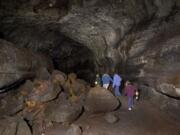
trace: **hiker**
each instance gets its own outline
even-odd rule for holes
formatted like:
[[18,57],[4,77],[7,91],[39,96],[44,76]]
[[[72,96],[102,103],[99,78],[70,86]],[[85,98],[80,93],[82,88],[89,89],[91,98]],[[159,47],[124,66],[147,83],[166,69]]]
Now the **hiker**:
[[122,79],[120,76],[120,74],[119,76],[116,72],[113,77],[113,85],[112,85],[115,92],[115,96],[118,96],[116,97],[121,96],[120,88]]
[[134,104],[134,97],[135,93],[137,90],[137,89],[134,85],[133,86],[131,82],[127,81],[126,80],[125,87],[125,95],[127,95],[128,99],[128,110],[131,111]]
[[96,74],[95,85],[96,86],[101,86],[101,79],[99,74]]
[[105,74],[107,73],[103,74],[102,79],[102,83],[104,88],[108,89],[108,88],[110,84],[110,82],[113,82],[112,78],[107,74]]

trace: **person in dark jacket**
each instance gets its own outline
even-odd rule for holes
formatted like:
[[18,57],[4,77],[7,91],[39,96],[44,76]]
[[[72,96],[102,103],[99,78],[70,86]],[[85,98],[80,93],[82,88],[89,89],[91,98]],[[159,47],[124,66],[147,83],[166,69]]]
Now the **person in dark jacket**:
[[132,85],[132,83],[128,81],[126,81],[125,88],[125,95],[127,95],[128,99],[128,110],[131,111],[134,104],[134,97],[135,93],[137,90],[137,88],[136,87]]
[[104,88],[108,89],[109,86],[112,81],[113,83],[112,77],[111,79],[110,75],[106,74],[103,74],[102,79],[102,84]]

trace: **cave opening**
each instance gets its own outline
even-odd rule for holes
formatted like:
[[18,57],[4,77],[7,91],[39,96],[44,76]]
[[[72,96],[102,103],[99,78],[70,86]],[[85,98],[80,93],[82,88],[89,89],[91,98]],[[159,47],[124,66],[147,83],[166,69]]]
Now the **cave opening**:
[[93,83],[95,77],[96,71],[97,70],[95,56],[93,50],[90,49],[85,45],[66,36],[62,33],[61,34],[59,26],[55,23],[46,23],[42,25],[41,24],[37,24],[33,21],[29,22],[28,20],[15,19],[16,25],[12,22],[7,22],[9,18],[5,19],[1,23],[0,30],[2,37],[3,35],[2,39],[9,41],[15,44],[14,46],[21,48],[26,48],[33,51],[34,52],[42,53],[48,56],[52,59],[54,66],[55,69],[60,70],[66,73],[67,74],[72,73],[76,73],[79,78],[83,79],[91,84]]
[[76,73],[79,78],[83,79],[88,82],[92,84],[94,82],[94,78],[96,73],[95,60],[94,53],[88,48],[86,46],[67,38],[60,43],[55,43],[57,44],[56,47],[52,48],[52,49],[49,55],[50,55],[53,61],[55,69],[57,69],[64,72],[68,74],[71,73]]

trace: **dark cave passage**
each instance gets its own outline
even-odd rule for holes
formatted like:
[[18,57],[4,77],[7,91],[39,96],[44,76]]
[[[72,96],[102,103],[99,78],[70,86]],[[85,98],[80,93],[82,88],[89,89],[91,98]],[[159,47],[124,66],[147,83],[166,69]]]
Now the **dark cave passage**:
[[69,41],[63,41],[60,46],[57,43],[57,47],[53,48],[50,55],[53,61],[55,68],[68,74],[71,73],[76,73],[78,77],[85,80],[90,83],[93,83],[95,77],[96,69],[95,64],[95,60],[93,52],[89,49],[83,45],[79,44],[75,42]]
[[95,77],[96,71],[96,62],[94,52],[85,45],[82,44],[64,35],[58,30],[60,28],[55,24],[43,24],[45,25],[36,24],[36,22],[31,22],[30,24],[27,19],[26,21],[19,19],[13,21],[17,21],[15,26],[14,23],[7,23],[8,19],[7,20],[3,22],[0,27],[0,31],[2,36],[2,39],[9,41],[10,41],[15,44],[15,46],[29,49],[35,52],[42,53],[48,56],[52,59],[54,66],[55,69],[60,70],[68,74],[71,73],[76,73],[78,77],[83,79],[90,83],[93,83]]

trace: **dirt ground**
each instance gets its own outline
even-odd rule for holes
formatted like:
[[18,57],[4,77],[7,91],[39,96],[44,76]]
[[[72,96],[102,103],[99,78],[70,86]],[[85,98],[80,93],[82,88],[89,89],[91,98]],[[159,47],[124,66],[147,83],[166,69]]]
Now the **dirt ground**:
[[[159,110],[150,103],[147,101],[139,101],[135,103],[135,107],[132,111],[128,111],[127,106],[127,99],[124,97],[120,98],[120,99],[122,103],[121,107],[116,111],[111,113],[113,114],[119,118],[119,121],[113,124],[106,121],[104,117],[105,114],[99,114],[88,116],[85,114],[78,119],[74,124],[80,126],[83,132],[82,135],[180,135],[180,122],[173,119],[163,112]],[[56,125],[55,127],[45,132],[45,135],[66,135],[66,133],[68,126]]]

